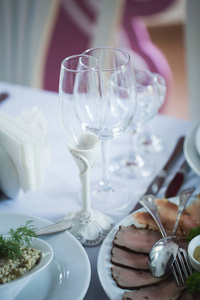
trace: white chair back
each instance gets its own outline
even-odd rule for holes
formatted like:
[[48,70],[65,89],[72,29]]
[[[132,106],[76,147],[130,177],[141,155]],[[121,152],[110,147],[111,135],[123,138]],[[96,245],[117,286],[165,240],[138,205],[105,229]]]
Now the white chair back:
[[0,3],[0,80],[14,83],[36,87],[40,88],[42,85],[42,69],[44,68],[46,53],[51,34],[51,30],[53,25],[53,20],[55,20],[57,9],[60,0],[1,0]]

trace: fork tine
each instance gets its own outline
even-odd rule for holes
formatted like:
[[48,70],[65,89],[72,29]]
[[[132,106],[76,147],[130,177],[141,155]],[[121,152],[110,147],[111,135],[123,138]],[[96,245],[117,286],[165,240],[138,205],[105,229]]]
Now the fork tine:
[[176,260],[175,260],[173,265],[171,269],[173,275],[176,281],[178,287],[179,286],[184,285],[186,280],[191,273],[192,275],[192,268],[191,268],[187,254],[187,252],[181,247],[179,247]]
[[180,285],[180,283],[175,269],[174,265],[172,265],[171,270],[174,277],[176,281],[178,288]]
[[188,276],[192,274],[193,273],[192,270],[188,257],[187,253],[186,253],[185,249],[184,249],[180,247],[179,250],[182,254],[186,265],[187,269],[189,273],[188,272]]
[[185,262],[181,254],[180,249],[179,248],[178,254],[178,258],[182,269],[184,275],[186,279],[188,278],[189,274],[186,267]]
[[[180,285],[184,285],[184,281],[185,283],[183,276],[182,271],[180,267],[180,265],[178,259],[179,258],[177,258],[174,263],[175,265],[176,270],[180,280]],[[178,257],[179,255],[179,250],[178,252]]]

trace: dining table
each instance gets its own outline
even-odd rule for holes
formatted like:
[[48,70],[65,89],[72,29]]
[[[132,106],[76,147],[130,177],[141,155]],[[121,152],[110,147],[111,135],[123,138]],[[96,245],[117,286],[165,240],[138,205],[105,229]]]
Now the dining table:
[[[45,180],[43,186],[37,190],[24,192],[20,190],[19,194],[11,200],[2,194],[0,196],[0,212],[22,214],[44,219],[54,223],[63,219],[69,213],[81,209],[81,203],[78,196],[81,186],[79,175],[79,171],[71,155],[67,150],[66,138],[63,126],[61,121],[59,107],[59,95],[57,92],[47,91],[29,87],[6,82],[0,82],[0,93],[7,93],[9,96],[0,103],[0,111],[13,117],[17,116],[24,110],[36,107],[43,113],[48,125],[48,145],[50,152],[49,162],[44,171]],[[145,153],[146,158],[149,158],[154,164],[154,169],[151,176],[140,179],[130,179],[120,177],[111,172],[111,179],[115,179],[119,183],[126,184],[130,192],[131,202],[127,207],[119,211],[104,211],[103,207],[100,209],[106,214],[114,219],[114,225],[118,224],[124,218],[130,214],[130,212],[139,200],[140,196],[144,194],[151,181],[162,168],[172,152],[179,137],[186,136],[189,131],[194,124],[193,120],[184,120],[158,113],[151,121],[151,130],[162,138],[164,142],[164,149],[159,153]],[[97,259],[101,244],[97,246],[83,247],[88,256],[91,269],[91,275],[89,284],[82,299],[91,300],[104,300],[109,299],[101,284],[98,273]],[[129,149],[129,130],[127,129],[121,136],[111,141],[110,162],[118,156],[127,154]],[[168,184],[184,160],[184,153],[172,167],[163,185],[156,196],[162,198]],[[181,189],[193,186],[197,187],[195,193],[200,193],[200,183],[199,176],[191,169],[185,180]],[[100,154],[92,170],[91,181],[97,181],[101,179],[102,171],[102,159]],[[59,300],[65,300],[64,296],[58,297]],[[74,289],[79,282],[74,281]]]

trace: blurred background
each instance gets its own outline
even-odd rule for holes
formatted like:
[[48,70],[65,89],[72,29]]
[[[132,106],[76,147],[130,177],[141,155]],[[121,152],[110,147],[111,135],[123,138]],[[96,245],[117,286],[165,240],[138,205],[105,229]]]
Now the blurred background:
[[[134,67],[145,68],[160,74],[165,78],[168,92],[161,113],[183,119],[199,119],[199,111],[197,107],[199,101],[196,96],[200,94],[196,73],[200,70],[199,59],[194,59],[195,51],[200,52],[199,32],[200,28],[199,21],[200,4],[199,0],[112,0],[0,0],[0,81],[5,81],[57,92],[58,88],[59,74],[61,61],[68,56],[81,53],[88,48],[100,46],[115,46],[126,50],[131,56]],[[191,49],[192,44],[195,49]]]

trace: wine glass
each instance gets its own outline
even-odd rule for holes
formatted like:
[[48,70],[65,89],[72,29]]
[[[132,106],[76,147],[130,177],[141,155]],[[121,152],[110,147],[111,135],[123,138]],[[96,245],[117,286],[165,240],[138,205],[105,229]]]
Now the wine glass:
[[61,65],[59,88],[60,112],[66,135],[67,147],[70,153],[74,159],[80,171],[80,178],[82,186],[82,209],[68,215],[65,219],[72,222],[73,226],[70,232],[84,245],[91,246],[99,244],[105,237],[111,228],[113,223],[111,218],[91,209],[90,198],[90,172],[97,158],[101,148],[101,137],[105,121],[105,101],[103,94],[100,68],[96,59],[86,55],[75,55],[64,59]]
[[135,179],[146,177],[151,175],[154,169],[154,165],[151,158],[147,160],[138,152],[138,134],[145,123],[152,119],[155,114],[156,114],[159,100],[159,94],[157,80],[156,76],[148,70],[136,69],[135,72],[137,92],[137,107],[135,115],[130,127],[129,144],[129,152],[126,157],[122,156],[115,159],[110,167],[112,171],[121,176],[127,178],[137,178]]
[[[151,124],[147,124],[146,128],[143,133],[142,131],[138,138],[139,148],[144,151],[150,153],[159,153],[163,151],[166,147],[165,143],[162,138],[151,131],[151,126],[147,126],[152,124],[149,122]],[[160,74],[154,73],[157,79],[159,95],[159,100],[157,110],[157,114],[163,104],[166,96],[166,90],[167,92],[165,80]]]
[[135,78],[134,71],[132,67],[129,54],[126,52],[117,48],[109,47],[96,47],[98,48],[87,49],[84,53],[92,56],[98,59],[99,64],[101,68],[106,101],[106,117],[105,124],[102,136],[102,179],[98,182],[94,182],[91,186],[92,202],[92,206],[100,210],[111,211],[117,211],[122,209],[129,205],[131,200],[127,186],[118,181],[110,181],[109,164],[110,141],[123,133],[131,123],[136,107],[136,97]]

